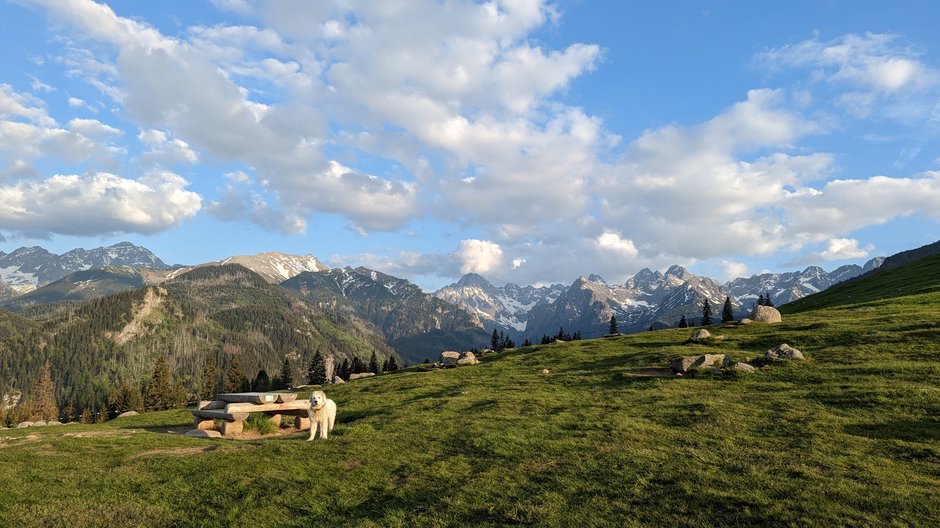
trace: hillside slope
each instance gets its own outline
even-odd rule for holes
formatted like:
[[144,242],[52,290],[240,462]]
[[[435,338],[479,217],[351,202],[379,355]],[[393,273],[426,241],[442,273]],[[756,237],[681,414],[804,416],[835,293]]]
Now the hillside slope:
[[[940,514],[940,340],[940,293],[927,281],[909,286],[913,293],[785,315],[783,324],[717,325],[710,329],[725,338],[700,345],[688,343],[689,330],[675,329],[521,349],[485,357],[479,366],[435,371],[424,366],[332,387],[328,391],[339,407],[338,424],[328,441],[307,443],[305,432],[249,441],[193,439],[165,431],[184,431],[192,422],[188,411],[153,413],[100,425],[33,428],[0,432],[0,524],[16,526],[172,525],[237,526],[763,526],[933,527]],[[804,351],[806,362],[776,363],[748,376],[638,377],[634,370],[666,365],[673,355],[723,353],[754,362],[768,347],[786,342]]]
[[940,291],[940,253],[914,260],[904,264],[871,273],[857,279],[838,284],[822,292],[798,300],[780,307],[782,314],[795,313],[873,301],[881,299],[891,299],[916,294]]

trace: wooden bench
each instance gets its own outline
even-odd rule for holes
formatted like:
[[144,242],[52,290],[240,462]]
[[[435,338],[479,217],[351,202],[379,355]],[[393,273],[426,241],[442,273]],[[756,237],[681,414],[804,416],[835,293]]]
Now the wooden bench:
[[284,415],[294,417],[294,427],[304,431],[310,428],[308,413],[310,406],[309,400],[296,401],[297,394],[248,392],[246,393],[237,393],[219,394],[216,400],[201,401],[195,410],[191,411],[195,418],[194,428],[204,430],[214,429],[214,420],[222,420],[221,432],[223,436],[232,436],[243,432],[243,423],[252,412],[263,412],[275,426],[281,426]]

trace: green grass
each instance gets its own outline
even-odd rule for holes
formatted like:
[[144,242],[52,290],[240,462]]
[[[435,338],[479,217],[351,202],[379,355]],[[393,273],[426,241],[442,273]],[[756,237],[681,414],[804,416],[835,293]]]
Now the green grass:
[[[937,526],[940,506],[940,290],[923,290],[899,299],[873,299],[788,315],[780,325],[712,326],[712,334],[726,337],[703,345],[686,343],[692,329],[676,329],[522,349],[487,356],[479,366],[434,371],[422,366],[328,388],[339,407],[338,424],[328,441],[305,442],[307,433],[244,441],[194,439],[166,433],[167,428],[187,429],[192,417],[185,411],[150,413],[101,425],[0,430],[0,526],[558,526]],[[785,342],[805,352],[808,362],[774,363],[758,373],[733,379],[709,376],[651,379],[630,376],[631,369],[665,365],[675,354],[728,353],[738,359],[758,358],[767,348]]]

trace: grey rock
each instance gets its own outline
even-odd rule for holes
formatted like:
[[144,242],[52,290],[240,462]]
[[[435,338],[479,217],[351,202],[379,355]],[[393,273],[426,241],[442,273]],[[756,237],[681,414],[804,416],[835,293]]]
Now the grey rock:
[[460,355],[459,359],[457,361],[457,365],[466,366],[479,364],[479,360],[475,356],[473,353],[468,351]]
[[726,359],[726,354],[704,354],[706,355],[677,357],[672,360],[670,366],[671,370],[675,373],[684,373],[693,368],[704,368],[711,367],[717,364],[722,364]]
[[47,424],[47,422],[42,420],[40,420],[32,423],[32,426],[36,427],[37,426],[46,426]]
[[33,425],[33,422],[28,421],[24,421],[17,424],[16,428],[18,429],[25,428],[29,427]]
[[742,318],[739,322],[739,324],[744,325],[751,324],[753,321],[749,318]]
[[767,323],[777,323],[782,322],[782,317],[779,311],[773,307],[757,305],[751,313],[750,317],[754,322]]
[[135,416],[139,415],[139,413],[135,411],[127,411],[125,412],[120,414],[115,418],[122,418]]
[[59,425],[63,425],[62,422],[61,422],[57,420],[54,420],[46,422],[46,425],[51,426]]
[[440,365],[445,366],[451,366],[456,365],[461,356],[461,353],[454,351],[445,351],[440,354],[439,361]]
[[801,351],[792,347],[784,343],[768,350],[765,355],[765,359],[798,360],[805,360],[805,358]]
[[350,374],[349,379],[349,381],[351,381],[369,377],[375,376],[375,373],[369,372],[366,372],[362,373],[358,373]]
[[745,373],[753,373],[757,371],[756,367],[746,363],[738,362],[733,365],[734,370]]
[[222,434],[218,431],[214,430],[206,430],[194,429],[186,432],[185,436],[204,438],[222,438]]
[[711,337],[711,333],[705,329],[697,329],[693,334],[691,338],[692,341],[702,341],[706,340]]
[[335,376],[333,382],[335,384],[342,384],[346,382],[339,376]]

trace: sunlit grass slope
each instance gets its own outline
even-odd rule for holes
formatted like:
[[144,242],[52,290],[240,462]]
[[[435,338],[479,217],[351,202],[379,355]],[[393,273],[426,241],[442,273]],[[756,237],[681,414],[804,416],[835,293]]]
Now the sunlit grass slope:
[[[520,526],[937,526],[940,505],[940,290],[923,285],[889,299],[855,293],[851,303],[826,303],[827,308],[788,314],[780,325],[712,326],[712,334],[725,337],[703,345],[686,343],[692,330],[669,330],[529,348],[486,357],[479,366],[436,371],[414,369],[328,388],[339,407],[339,422],[330,440],[307,443],[303,434],[245,441],[193,439],[163,432],[168,428],[186,429],[191,420],[187,411],[154,413],[94,426],[64,426],[0,431],[0,526]],[[739,377],[640,378],[630,375],[632,369],[667,365],[669,357],[710,352],[730,354],[739,359],[758,358],[769,347],[785,342],[805,352],[808,361],[773,364],[755,374]],[[909,286],[912,276],[885,289]]]

